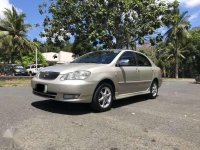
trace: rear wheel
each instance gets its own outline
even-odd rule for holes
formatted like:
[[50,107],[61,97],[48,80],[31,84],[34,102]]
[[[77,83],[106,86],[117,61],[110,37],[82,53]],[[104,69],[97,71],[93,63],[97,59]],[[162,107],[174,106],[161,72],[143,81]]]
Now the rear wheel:
[[149,93],[150,98],[155,99],[157,97],[158,93],[158,83],[155,81],[153,81],[150,88],[150,95]]
[[33,76],[32,72],[29,72],[29,76]]
[[106,83],[102,83],[104,84],[99,85],[95,91],[91,105],[93,109],[97,111],[102,112],[109,110],[111,108],[113,100],[113,89],[111,85]]

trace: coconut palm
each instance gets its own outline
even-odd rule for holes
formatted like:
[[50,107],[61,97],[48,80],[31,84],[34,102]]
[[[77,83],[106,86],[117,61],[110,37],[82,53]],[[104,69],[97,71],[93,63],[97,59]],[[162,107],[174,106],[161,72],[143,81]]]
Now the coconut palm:
[[172,49],[173,54],[168,57],[174,56],[175,62],[175,77],[178,78],[179,62],[179,57],[184,57],[181,51],[184,50],[183,44],[184,46],[186,42],[186,40],[189,36],[189,34],[188,30],[190,26],[190,24],[187,19],[188,19],[188,17],[187,12],[183,12],[181,15],[178,8],[176,8],[173,13],[174,13],[168,30],[165,35],[167,38],[167,42],[170,43],[170,46]]
[[6,43],[5,40],[10,40],[12,46],[11,50],[10,48],[5,48],[7,46],[4,46],[4,51],[5,50],[9,51],[10,57],[10,62],[13,63],[14,63],[15,59],[20,58],[22,58],[21,57],[25,51],[23,50],[31,50],[33,47],[34,45],[35,44],[26,39],[26,34],[28,30],[31,26],[30,24],[26,24],[24,21],[25,16],[26,17],[24,13],[18,13],[14,7],[13,6],[11,10],[7,9],[5,9],[4,14],[5,18],[1,19],[0,20],[0,31],[1,33],[0,40],[2,43]]

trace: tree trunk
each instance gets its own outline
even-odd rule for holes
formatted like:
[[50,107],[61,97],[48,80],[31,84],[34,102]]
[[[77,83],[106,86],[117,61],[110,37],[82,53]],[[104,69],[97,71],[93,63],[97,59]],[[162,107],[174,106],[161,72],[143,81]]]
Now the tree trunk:
[[179,73],[178,70],[179,72],[179,66],[178,53],[178,49],[176,47],[176,51],[175,62],[175,78],[178,79],[179,78],[179,74],[178,76]]
[[163,73],[164,79],[166,76],[166,68],[167,67],[163,66]]

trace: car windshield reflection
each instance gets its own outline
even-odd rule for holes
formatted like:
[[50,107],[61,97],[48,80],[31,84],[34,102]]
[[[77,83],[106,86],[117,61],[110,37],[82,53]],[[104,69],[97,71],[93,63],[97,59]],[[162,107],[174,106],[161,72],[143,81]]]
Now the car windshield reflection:
[[23,69],[23,66],[14,66],[15,69]]
[[82,56],[78,58],[71,62],[72,63],[90,63],[103,64],[107,64],[111,63],[114,59],[119,53],[121,51],[94,51],[96,52],[92,52]]

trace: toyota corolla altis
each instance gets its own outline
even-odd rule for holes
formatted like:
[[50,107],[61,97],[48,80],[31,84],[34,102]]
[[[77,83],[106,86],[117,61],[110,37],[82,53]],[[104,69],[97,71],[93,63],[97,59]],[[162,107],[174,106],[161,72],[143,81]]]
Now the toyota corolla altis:
[[40,70],[32,80],[33,93],[40,96],[50,98],[56,101],[61,101],[79,103],[90,103],[93,108],[98,111],[106,111],[110,109],[112,105],[113,100],[121,99],[137,95],[145,94],[149,94],[149,98],[156,98],[158,93],[158,89],[161,85],[161,70],[146,56],[142,53],[130,50],[102,50],[88,53],[76,59],[72,62],[68,64],[57,65],[44,68]]

